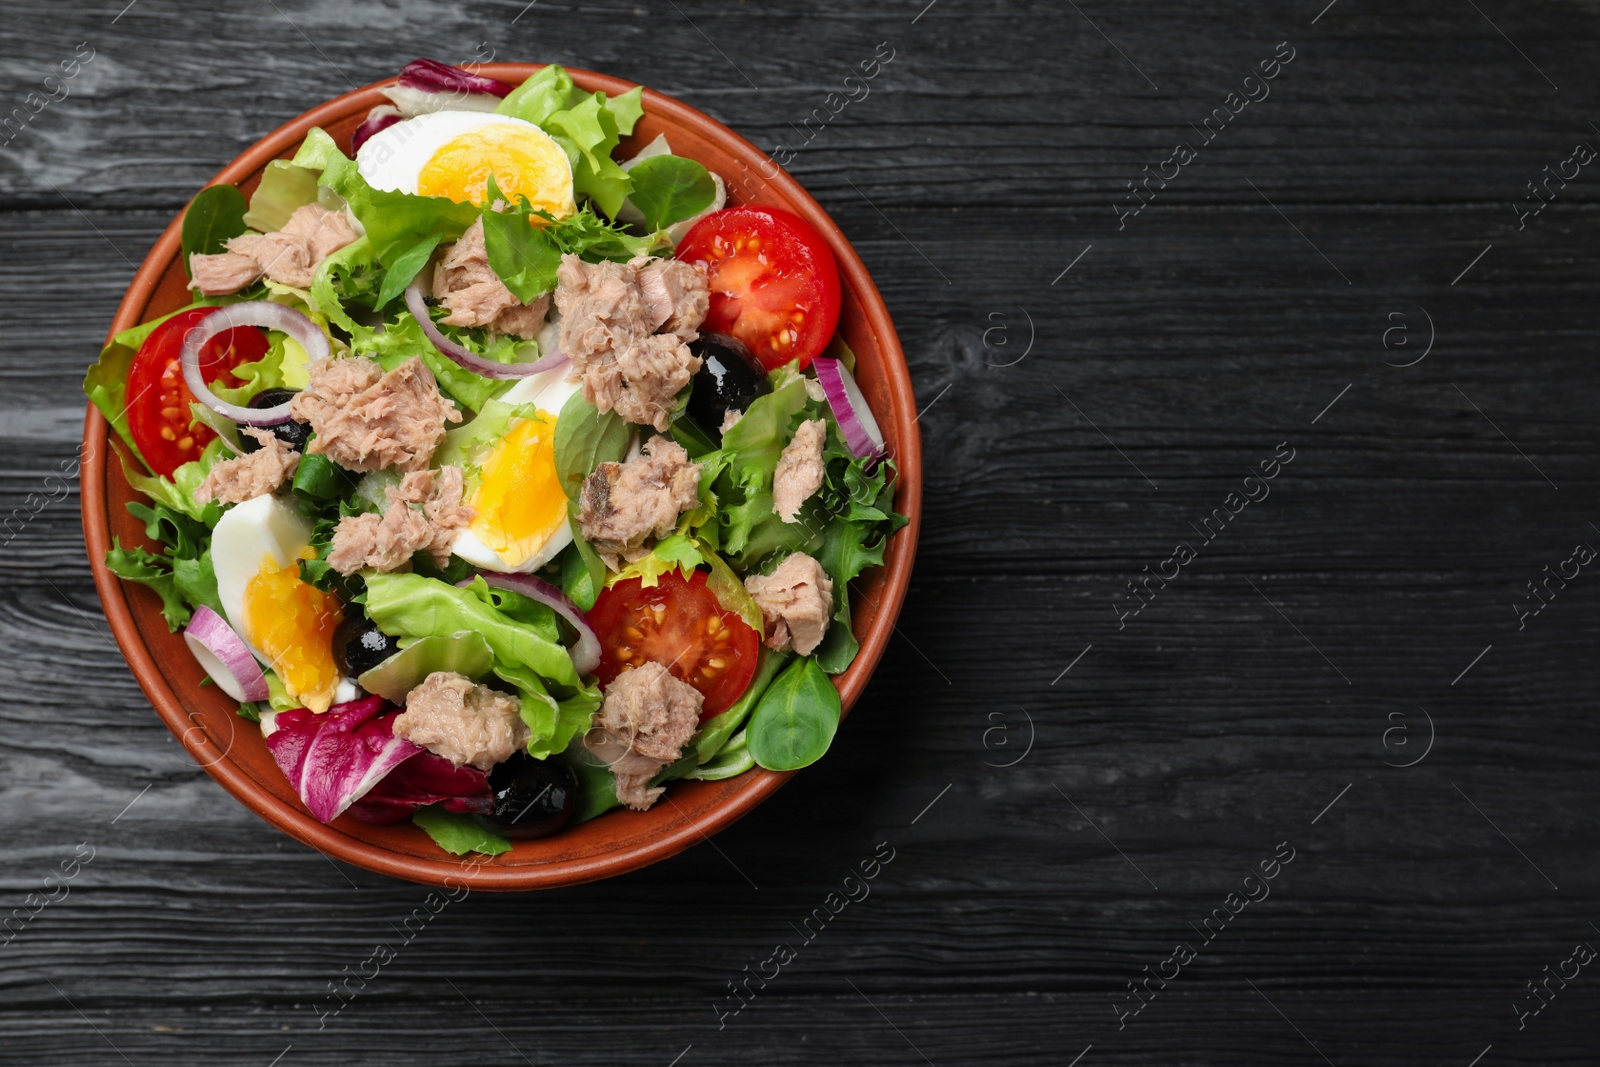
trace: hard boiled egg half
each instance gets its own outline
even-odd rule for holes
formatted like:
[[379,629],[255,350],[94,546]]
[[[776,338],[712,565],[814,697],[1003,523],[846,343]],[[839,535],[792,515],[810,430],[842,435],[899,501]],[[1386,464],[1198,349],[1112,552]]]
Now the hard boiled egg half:
[[460,111],[437,111],[399,122],[377,133],[362,145],[355,160],[360,174],[373,188],[419,195],[443,197],[461,203],[483,204],[490,175],[508,198],[526,197],[533,207],[563,219],[576,211],[570,162],[564,150],[537,125],[510,116]]
[[355,690],[347,682],[341,692],[341,675],[333,660],[332,635],[343,618],[338,598],[300,580],[298,561],[315,555],[310,545],[311,529],[294,505],[267,494],[239,504],[224,513],[214,529],[211,551],[220,602],[227,620],[257,658],[277,675],[291,698],[315,712],[325,712],[336,698],[352,698]]
[[554,457],[554,439],[559,414],[565,402],[582,387],[565,380],[568,369],[564,366],[521,380],[498,399],[509,406],[536,405],[536,416],[514,420],[505,436],[480,452],[473,462],[466,501],[474,510],[474,518],[451,547],[454,554],[481,568],[502,573],[530,572],[544,565],[571,542],[566,495],[558,477]]

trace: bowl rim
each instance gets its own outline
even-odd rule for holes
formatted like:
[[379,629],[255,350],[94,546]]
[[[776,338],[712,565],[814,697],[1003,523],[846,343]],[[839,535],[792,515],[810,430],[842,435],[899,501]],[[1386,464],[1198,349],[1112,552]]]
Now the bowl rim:
[[[795,773],[754,769],[727,781],[743,784],[699,814],[687,814],[664,833],[595,855],[503,866],[440,852],[435,860],[397,852],[324,824],[266,790],[185,714],[178,696],[140,634],[123,584],[103,563],[111,541],[106,479],[113,459],[107,422],[92,402],[86,408],[80,509],[95,586],[118,646],[153,708],[187,751],[228,792],[265,821],[319,852],[371,871],[422,884],[506,892],[567,886],[619,875],[665,859],[731,824],[767,798]],[[882,371],[888,387],[899,477],[896,506],[910,521],[892,537],[881,597],[867,632],[857,634],[861,648],[850,668],[835,679],[846,715],[860,695],[885,650],[909,585],[921,521],[921,451],[910,372],[885,302],[857,252],[812,195],[756,145],[709,116],[672,97],[645,86],[644,110],[719,145],[762,176],[785,204],[819,229],[832,247],[846,287],[856,295],[868,330],[877,340]],[[243,182],[297,146],[312,126],[325,126],[387,101],[380,90],[396,81],[389,77],[328,100],[281,125],[222,168],[205,186]],[[142,321],[149,301],[179,253],[182,210],[165,229],[137,269],[109,327],[106,340]],[[633,89],[637,83],[580,68],[566,67],[579,87],[615,95]],[[469,68],[517,84],[547,64],[493,63]]]

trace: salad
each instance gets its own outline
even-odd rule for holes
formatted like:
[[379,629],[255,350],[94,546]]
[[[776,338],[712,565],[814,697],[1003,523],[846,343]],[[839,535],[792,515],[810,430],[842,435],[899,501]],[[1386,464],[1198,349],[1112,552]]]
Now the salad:
[[827,242],[804,219],[775,208],[727,205],[723,180],[658,137],[630,159],[613,158],[644,113],[639,88],[619,96],[579,91],[563,68],[549,65],[517,87],[427,59],[408,64],[344,149],[326,131],[312,128],[292,158],[272,161],[249,198],[226,184],[201,191],[181,222],[192,304],[114,336],[86,377],[84,391],[109,421],[150,547],[112,543],[107,568],[151,590],[212,683],[235,700],[313,817],[389,823],[411,818],[448,851],[495,853],[619,806],[647,810],[673,781],[802,768],[827,751],[841,712],[833,681],[857,655],[847,583],[882,560],[887,538],[907,520],[894,512],[895,465],[852,373],[855,358],[836,331],[842,294]]

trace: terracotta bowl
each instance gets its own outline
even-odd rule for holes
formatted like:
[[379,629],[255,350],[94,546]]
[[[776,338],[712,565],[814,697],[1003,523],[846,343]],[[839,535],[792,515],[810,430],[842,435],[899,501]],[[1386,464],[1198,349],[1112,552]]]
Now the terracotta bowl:
[[[676,782],[648,813],[616,811],[546,839],[518,842],[511,851],[494,858],[450,856],[408,822],[381,828],[343,817],[326,826],[309,816],[269,754],[255,726],[236,716],[236,705],[212,686],[201,687],[203,673],[178,634],[168,632],[153,592],[117,580],[102,563],[114,535],[125,544],[146,544],[142,526],[124,508],[135,495],[108,445],[108,424],[91,404],[85,422],[82,515],[95,582],[113,632],[142,688],[161,717],[197,762],[230,793],[275,826],[318,851],[367,869],[420,883],[466,885],[485,890],[521,890],[574,884],[614,876],[666,858],[726,827],[776,790],[791,776],[757,769],[724,782]],[[827,237],[838,260],[845,290],[840,328],[859,358],[857,378],[884,431],[901,472],[896,506],[911,522],[891,539],[885,565],[855,582],[853,604],[861,652],[850,669],[836,679],[846,714],[859,697],[888,642],[909,582],[920,522],[921,460],[912,385],[893,323],[875,284],[845,236],[811,196],[752,143],[683,103],[646,88],[644,118],[620,150],[626,154],[666,132],[675,152],[703,162],[726,179],[731,203],[770,204],[798,213]],[[386,101],[375,84],[323,104],[276,130],[223,169],[212,182],[237,184],[248,196],[271,159],[290,157],[309,128],[321,125],[348,151],[350,136],[371,107]],[[181,214],[167,228],[145,260],[123,301],[107,336],[189,303],[179,252]],[[570,71],[579,87],[619,95],[634,84],[583,70]],[[530,64],[492,64],[480,69],[488,75],[517,84],[540,68]]]

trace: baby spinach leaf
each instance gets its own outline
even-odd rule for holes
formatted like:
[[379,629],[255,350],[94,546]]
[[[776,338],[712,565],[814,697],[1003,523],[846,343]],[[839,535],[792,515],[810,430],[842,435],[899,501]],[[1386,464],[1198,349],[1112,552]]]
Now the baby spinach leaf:
[[715,185],[707,168],[696,161],[664,153],[646,159],[633,166],[628,173],[634,185],[629,199],[641,213],[648,229],[658,230],[699,213],[709,207],[715,198]]
[[244,216],[247,210],[247,204],[242,193],[234,185],[219,185],[205,188],[198,193],[185,212],[181,230],[182,258],[186,273],[189,269],[189,257],[193,254],[216,254],[225,251],[225,241],[245,232]]
[[836,731],[842,711],[839,695],[828,676],[814,658],[805,657],[790,665],[773,681],[752,712],[746,732],[748,749],[757,764],[769,770],[782,771],[794,770],[810,765],[827,752]]
[[[525,213],[516,211],[504,212],[485,210],[483,214],[485,248],[491,268],[505,286],[524,304],[554,288],[563,252],[542,227],[530,224]],[[494,202],[498,191],[490,178],[490,203]]]
[[767,691],[774,678],[791,657],[789,653],[776,651],[762,646],[756,672],[745,692],[733,706],[705,722],[686,747],[693,750],[697,765],[706,765],[732,745],[732,737],[743,726],[757,704]]
[[443,238],[443,234],[435,233],[425,238],[397,257],[387,271],[374,304],[375,309],[380,311],[403,291],[426,265],[431,255]]
[[[578,778],[578,787],[572,819],[573,823],[583,823],[619,806],[620,802],[616,794],[614,775],[608,767],[580,757],[569,760]],[[576,748],[581,752],[581,744]]]
[[339,467],[321,453],[307,453],[301,456],[292,481],[292,488],[315,502],[326,502],[335,501],[351,492],[355,481],[344,469]]
[[737,743],[743,740],[742,734],[728,744],[726,749],[711,760],[690,770],[684,777],[694,780],[705,781],[716,781],[735,777],[756,766],[755,761],[744,744]]
[[558,415],[553,448],[558,477],[570,500],[577,500],[583,482],[600,462],[621,460],[626,453],[631,432],[629,425],[614,411],[602,414],[578,392],[571,396]]
[[568,500],[569,520],[573,541],[561,556],[561,586],[564,593],[584,612],[591,609],[604,585],[607,568],[583,536],[576,518],[576,502]]
[[469,816],[448,812],[440,805],[430,805],[418,809],[413,816],[413,822],[425,830],[440,847],[457,856],[472,851],[494,856],[509,851],[512,847],[508,840],[486,829]]

